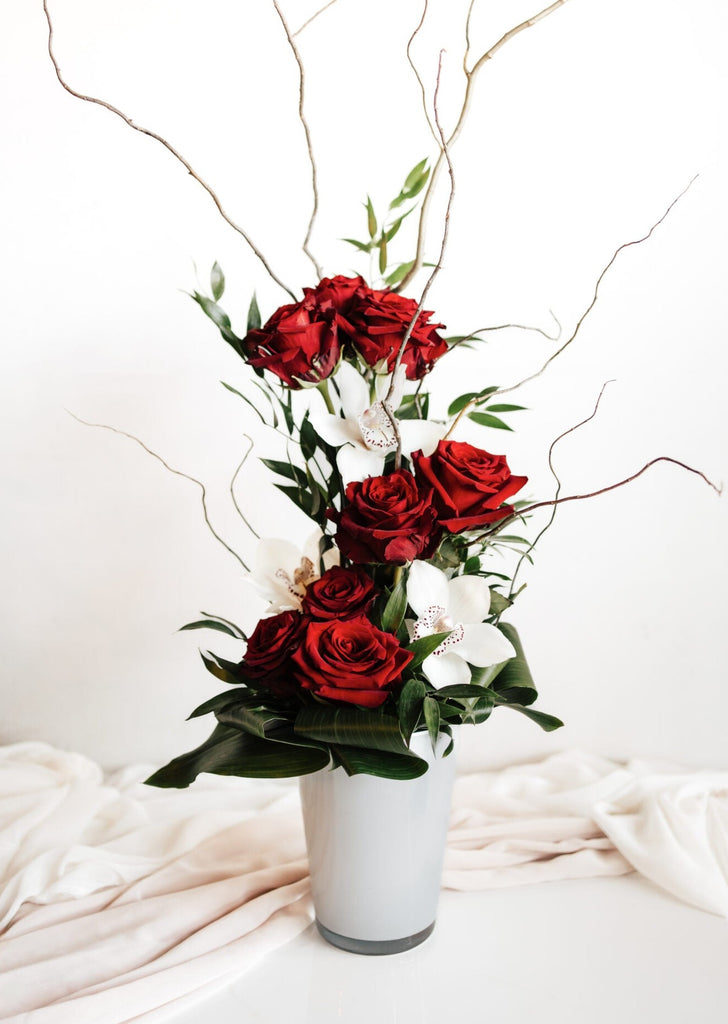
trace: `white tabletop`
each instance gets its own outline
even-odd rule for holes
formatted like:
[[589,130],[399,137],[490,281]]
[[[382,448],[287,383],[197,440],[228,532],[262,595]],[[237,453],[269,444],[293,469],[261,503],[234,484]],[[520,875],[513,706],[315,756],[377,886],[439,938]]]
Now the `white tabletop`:
[[624,877],[569,880],[477,893],[443,892],[437,926],[431,938],[414,950],[388,957],[361,957],[329,947],[312,927],[225,987],[174,1016],[172,1024],[369,1024],[440,1024],[445,1021],[526,1024],[722,1024],[728,1019],[728,928],[724,919],[684,904],[634,873]]

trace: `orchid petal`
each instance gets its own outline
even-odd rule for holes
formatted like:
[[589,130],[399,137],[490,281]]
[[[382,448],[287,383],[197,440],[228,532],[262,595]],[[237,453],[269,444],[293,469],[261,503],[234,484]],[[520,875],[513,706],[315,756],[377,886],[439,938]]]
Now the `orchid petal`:
[[439,656],[435,652],[423,660],[422,669],[429,681],[438,689],[445,686],[469,684],[471,680],[471,672],[466,662],[455,653],[449,653]]
[[355,368],[343,360],[336,375],[335,382],[339,390],[342,409],[346,417],[355,421],[358,417],[370,404],[369,388],[365,380]]
[[444,573],[434,567],[420,560],[415,560],[410,567],[407,583],[407,595],[408,601],[413,610],[418,616],[422,616],[429,607],[438,606],[447,609],[448,605],[448,580]]
[[482,577],[471,575],[457,576],[450,581],[449,588],[448,614],[453,621],[459,623],[480,623],[487,617],[490,611],[491,599],[490,587]]
[[464,636],[457,649],[459,654],[469,663],[478,667],[485,667],[501,663],[515,657],[516,651],[508,639],[493,625],[486,623],[464,625]]
[[431,455],[444,435],[446,425],[423,420],[414,419],[398,421],[402,443],[402,449],[407,454],[421,450],[425,456]]
[[385,458],[384,454],[367,449],[363,446],[346,445],[339,450],[336,460],[338,468],[345,486],[352,481],[360,481],[370,476],[378,476],[383,473]]
[[359,427],[356,420],[348,419],[326,413],[320,410],[313,410],[310,415],[310,420],[316,431],[327,443],[335,447],[348,443],[363,444]]

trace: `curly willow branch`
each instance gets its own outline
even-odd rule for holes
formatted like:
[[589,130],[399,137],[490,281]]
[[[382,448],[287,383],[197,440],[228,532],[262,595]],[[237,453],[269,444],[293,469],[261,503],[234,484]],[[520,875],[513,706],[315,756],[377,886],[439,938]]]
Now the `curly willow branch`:
[[69,410],[66,410],[73,419],[85,426],[108,430],[131,440],[137,444],[148,454],[160,462],[167,471],[183,478],[197,485],[201,492],[201,500],[205,522],[213,537],[232,555],[246,571],[250,571],[249,567],[243,560],[225,541],[215,530],[210,521],[208,514],[206,498],[206,489],[203,483],[190,475],[172,467],[159,455],[133,434],[107,424],[86,421]]
[[243,435],[250,445],[236,469],[230,482],[229,489],[233,504],[238,514],[246,526],[256,539],[260,539],[260,535],[252,526],[240,507],[237,500],[234,489],[237,478],[253,449],[254,444],[251,438],[247,434]]
[[305,237],[302,246],[303,252],[311,260],[319,280],[323,276],[321,267],[310,250],[309,245],[319,205],[319,199],[317,175],[317,167],[314,156],[309,126],[304,113],[305,72],[303,62],[287,22],[276,0],[272,0],[273,5],[280,20],[290,47],[298,67],[299,75],[299,93],[298,116],[304,132],[311,169],[313,200],[313,206]]
[[448,146],[439,120],[438,99],[441,78],[443,50],[439,56],[437,77],[433,101],[433,105],[435,121],[440,137],[442,149],[446,159],[450,178],[450,189],[444,217],[443,231],[438,259],[424,287],[416,310],[406,330],[394,363],[389,387],[383,405],[394,431],[397,443],[395,462],[395,468],[399,469],[401,465],[402,445],[401,436],[394,413],[389,405],[394,391],[397,374],[408,342],[424,307],[427,295],[434,281],[442,268],[449,235],[449,225],[451,209],[455,193],[455,179],[452,164],[449,157]]
[[[484,65],[504,46],[517,35],[536,24],[564,5],[568,0],[556,0],[535,15],[510,29],[489,49],[481,55],[469,71],[465,60],[464,67],[466,79],[466,87],[462,106],[455,126],[447,140],[447,144],[451,149],[463,129],[471,104],[474,87],[478,74]],[[439,174],[446,159],[442,147],[433,167],[420,209],[416,254],[413,265],[398,287],[398,291],[403,290],[423,265],[426,227],[430,204]],[[468,40],[467,45],[469,50],[469,28],[472,11],[472,4],[467,19]],[[422,21],[411,37],[410,43],[421,27]],[[415,69],[418,82],[420,77]]]
[[48,25],[48,52],[58,80],[63,89],[72,96],[82,101],[100,106],[119,117],[132,129],[157,141],[182,164],[193,179],[206,191],[213,201],[218,211],[227,224],[242,237],[252,251],[262,264],[273,281],[296,302],[295,293],[282,282],[274,272],[260,250],[253,242],[250,237],[225,211],[216,193],[208,183],[200,177],[190,164],[167,140],[153,131],[138,125],[122,111],[104,100],[77,92],[64,79],[53,50],[53,25],[47,4],[47,0],[43,0],[43,7]]
[[[491,396],[491,400],[496,397],[511,393],[526,384],[540,377],[554,360],[566,350],[576,338],[583,324],[597,303],[601,283],[620,253],[629,247],[639,245],[648,240],[659,225],[663,223],[675,205],[688,191],[699,175],[695,175],[688,184],[671,202],[659,219],[655,221],[646,234],[639,238],[621,244],[614,252],[608,263],[604,266],[595,284],[593,297],[585,310],[579,318],[573,331],[569,337],[545,362],[539,370],[523,379],[517,383],[504,388],[500,388]],[[475,403],[477,399],[467,404],[459,413],[451,425],[446,436],[450,436],[460,420]]]
[[[555,501],[559,498],[562,486],[561,480],[554,467],[553,460],[553,455],[556,445],[565,437],[581,428],[594,419],[597,414],[602,398],[607,387],[614,380],[608,380],[603,384],[591,414],[556,437],[551,443],[548,453],[548,463],[550,471],[557,484],[554,496]],[[516,565],[511,582],[508,598],[512,599],[518,574],[524,561],[532,552],[543,536],[552,525],[555,520],[558,505],[554,505],[549,518],[547,522],[539,532],[529,546],[521,555]]]
[[315,20],[323,13],[337,2],[337,0],[328,0],[328,2],[307,19],[292,35],[294,38],[303,32]]

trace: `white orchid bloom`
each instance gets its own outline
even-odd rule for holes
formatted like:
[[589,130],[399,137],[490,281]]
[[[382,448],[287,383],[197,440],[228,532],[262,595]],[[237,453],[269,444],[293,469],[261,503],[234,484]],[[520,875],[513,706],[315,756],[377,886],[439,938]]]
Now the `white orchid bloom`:
[[412,640],[451,630],[449,635],[437,649],[423,661],[422,669],[435,688],[471,683],[471,673],[469,664],[477,667],[488,667],[513,658],[516,653],[510,641],[493,625],[482,621],[489,615],[491,598],[489,586],[482,577],[467,575],[449,579],[443,572],[426,562],[414,560],[410,568],[407,583],[407,600],[418,618],[408,624]]
[[[307,586],[319,578],[319,543],[322,533],[318,531],[306,541],[303,551],[291,542],[276,538],[265,538],[260,540],[256,550],[255,565],[247,580],[259,594],[270,602],[268,615],[291,609],[300,611]],[[338,549],[329,549],[324,556],[324,567],[328,568],[340,562]]]
[[[318,408],[311,412],[311,422],[318,433],[327,443],[338,448],[337,465],[344,484],[382,474],[387,453],[396,449],[396,436],[384,404],[384,398],[389,381],[388,377],[377,377],[379,399],[371,405],[368,384],[351,364],[342,362],[336,375],[336,383],[339,389],[343,417],[329,414]],[[444,426],[426,420],[398,420],[403,452],[406,456],[421,449],[427,456],[434,451],[444,431]],[[405,369],[401,366],[397,372],[394,389],[390,404],[395,410],[401,402],[405,383]]]

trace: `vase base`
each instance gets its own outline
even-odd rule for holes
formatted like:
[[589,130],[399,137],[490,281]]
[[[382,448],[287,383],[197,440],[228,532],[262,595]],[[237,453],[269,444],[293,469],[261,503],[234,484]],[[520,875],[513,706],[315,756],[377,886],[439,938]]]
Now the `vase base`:
[[317,918],[316,923],[318,929],[323,938],[330,944],[349,952],[365,955],[387,955],[399,953],[413,948],[425,941],[432,932],[435,926],[434,921],[427,927],[418,933],[398,939],[377,941],[352,938],[341,935],[326,928]]

